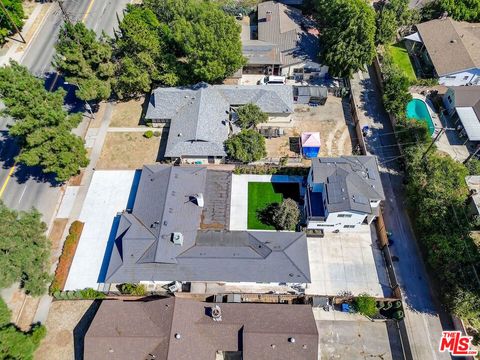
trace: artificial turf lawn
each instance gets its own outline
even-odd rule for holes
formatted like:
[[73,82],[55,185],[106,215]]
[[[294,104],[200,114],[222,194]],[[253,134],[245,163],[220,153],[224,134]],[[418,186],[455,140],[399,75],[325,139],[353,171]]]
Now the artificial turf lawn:
[[389,46],[389,51],[392,57],[394,64],[403,72],[410,82],[416,81],[416,75],[407,51],[405,47],[403,42],[399,42],[399,43]]
[[273,203],[281,203],[284,198],[291,198],[297,202],[299,199],[299,189],[297,183],[282,183],[260,182],[248,182],[248,216],[247,221],[248,229],[269,230],[275,230],[274,226],[267,225],[261,222],[258,216],[258,211],[264,209],[269,205]]

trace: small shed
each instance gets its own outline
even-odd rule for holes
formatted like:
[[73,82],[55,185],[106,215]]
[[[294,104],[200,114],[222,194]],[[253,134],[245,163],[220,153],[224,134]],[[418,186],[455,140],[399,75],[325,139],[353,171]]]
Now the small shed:
[[301,134],[301,140],[302,154],[307,158],[316,158],[320,150],[321,143],[320,136],[319,132],[305,132]]
[[301,104],[309,104],[324,105],[327,99],[328,91],[326,87],[318,86],[294,86],[294,102]]

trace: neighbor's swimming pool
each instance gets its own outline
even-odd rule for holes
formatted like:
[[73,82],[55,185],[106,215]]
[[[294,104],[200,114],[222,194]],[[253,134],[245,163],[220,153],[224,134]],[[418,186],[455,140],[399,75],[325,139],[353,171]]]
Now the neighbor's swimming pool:
[[426,104],[423,100],[417,99],[413,99],[408,103],[406,108],[407,118],[411,119],[415,119],[421,121],[426,122],[430,135],[434,134],[435,127]]

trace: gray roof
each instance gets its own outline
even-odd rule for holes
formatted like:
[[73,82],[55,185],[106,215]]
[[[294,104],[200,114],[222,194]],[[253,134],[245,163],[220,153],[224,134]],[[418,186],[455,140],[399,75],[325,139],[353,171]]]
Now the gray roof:
[[291,86],[250,86],[210,85],[201,83],[189,88],[157,88],[152,93],[146,115],[146,119],[171,119],[168,139],[165,153],[165,157],[198,156],[225,156],[224,141],[228,138],[229,132],[228,120],[231,106],[253,103],[258,105],[263,111],[270,114],[283,113],[293,113],[293,90]]
[[422,41],[426,48],[438,75],[442,76],[466,70],[480,67],[480,28],[478,23],[469,23],[456,21],[450,18],[436,19],[416,25]]
[[364,213],[372,213],[370,201],[376,201],[385,199],[377,162],[375,156],[343,156],[335,158],[320,158],[312,159],[312,165],[311,170],[313,183],[320,183],[325,184],[327,197],[327,208],[329,212],[352,211],[356,211]]
[[[152,301],[137,301],[103,300],[85,336],[84,353],[85,360],[102,359],[130,360],[135,359],[151,359],[153,354],[157,360],[215,359],[217,351],[241,351],[244,359],[273,359],[277,360],[296,359],[316,360],[318,356],[318,332],[311,305],[262,304],[248,303],[220,303],[221,321],[214,321],[211,315],[211,308],[216,304],[195,301],[187,299],[171,297]],[[288,341],[293,337],[295,342]]]
[[[247,282],[274,282],[303,283],[310,282],[307,242],[304,233],[289,232],[227,231],[230,196],[230,173],[212,170],[208,170],[204,167],[173,167],[165,165],[144,166],[141,177],[134,206],[131,213],[125,212],[121,215],[115,241],[108,268],[105,282],[111,283],[147,281],[210,281]],[[181,233],[183,237],[183,245],[176,245],[171,241],[173,233]],[[200,207],[194,199],[197,194],[203,194],[204,206]],[[216,186],[222,181],[224,186]]]
[[480,118],[480,87],[476,86],[455,86],[450,88],[455,94],[455,102],[454,107],[471,107],[474,111],[478,118]]
[[328,91],[326,87],[322,86],[295,86],[294,89],[294,96],[305,96],[312,97],[327,98],[328,94]]
[[[303,16],[301,11],[297,9],[275,1],[267,1],[259,4],[257,9],[258,17],[258,40],[243,40],[243,52],[249,64],[272,64],[291,65],[306,62],[317,62],[319,50],[318,35],[309,32],[302,28],[302,23],[306,24],[310,20]],[[242,29],[247,32],[248,27]],[[271,15],[267,19],[267,13]]]

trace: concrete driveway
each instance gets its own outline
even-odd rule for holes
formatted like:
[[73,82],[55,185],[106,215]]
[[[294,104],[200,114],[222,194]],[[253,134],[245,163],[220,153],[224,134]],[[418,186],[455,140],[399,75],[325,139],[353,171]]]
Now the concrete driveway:
[[64,290],[74,290],[89,287],[97,289],[108,242],[115,216],[124,209],[131,206],[131,192],[134,196],[135,188],[136,170],[125,170],[121,171],[95,171],[79,219],[85,224],[83,230],[67,280]]
[[376,244],[376,234],[367,227],[367,231],[351,233],[331,233],[322,238],[308,238],[308,244],[311,278],[312,283],[307,286],[306,294],[319,295],[336,295],[346,292],[350,292],[355,295],[366,293],[376,297],[390,297],[391,293],[383,258],[381,253]]

